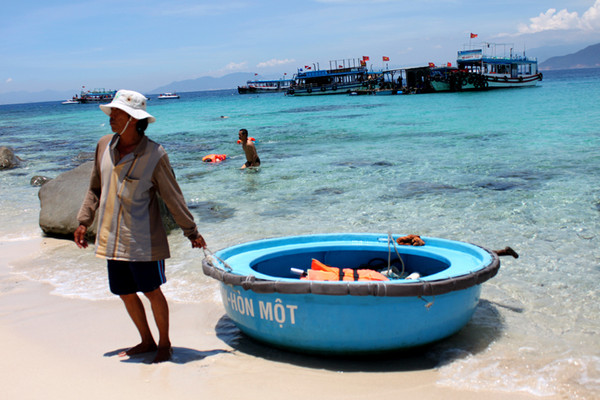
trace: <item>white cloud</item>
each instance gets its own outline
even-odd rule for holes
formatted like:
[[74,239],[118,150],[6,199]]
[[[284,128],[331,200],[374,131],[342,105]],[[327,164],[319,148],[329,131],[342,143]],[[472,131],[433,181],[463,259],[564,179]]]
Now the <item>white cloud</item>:
[[519,28],[519,33],[523,34],[532,33],[536,33],[553,30],[582,30],[591,31],[600,29],[600,0],[596,0],[595,4],[591,6],[580,18],[577,12],[569,12],[566,8],[559,11],[553,8],[548,9],[545,13],[541,13],[536,17],[530,18],[531,23],[527,25],[522,24]]
[[13,82],[13,79],[11,78],[9,78],[4,82],[9,83]]
[[240,70],[246,68],[247,64],[247,62],[245,61],[240,63],[231,62],[225,66],[225,70],[230,71]]
[[596,0],[595,4],[586,11],[582,16],[582,25],[584,29],[593,30],[600,30],[600,0]]
[[261,68],[266,67],[270,67],[287,64],[293,63],[296,61],[293,59],[287,59],[283,60],[271,59],[271,60],[263,62],[257,63],[257,67]]

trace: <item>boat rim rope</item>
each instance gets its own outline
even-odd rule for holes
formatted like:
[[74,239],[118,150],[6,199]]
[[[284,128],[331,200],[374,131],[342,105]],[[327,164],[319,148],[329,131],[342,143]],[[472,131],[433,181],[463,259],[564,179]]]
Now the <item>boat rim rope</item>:
[[[388,267],[387,269],[388,277],[391,270],[391,248],[390,243],[393,243],[394,250],[400,261],[402,268],[399,279],[404,276],[405,270],[405,266],[402,258],[399,253],[395,242],[392,235],[391,230],[388,233]],[[202,247],[205,258],[214,268],[215,266],[211,259],[216,259],[221,262],[227,271],[230,272],[234,269],[224,260],[218,256],[211,250],[207,247]]]
[[[207,247],[203,247],[203,250],[205,258],[211,265],[212,266],[216,268],[215,264],[213,263],[211,259],[216,259],[221,262],[227,271],[228,272],[234,271],[233,270],[233,268],[224,260],[218,256]],[[209,254],[206,253],[208,252]]]
[[391,249],[390,242],[393,243],[394,249],[399,259],[402,266],[402,270],[400,274],[399,279],[400,279],[404,276],[405,270],[405,266],[396,246],[396,242],[393,239],[392,232],[390,231],[392,230],[388,231],[388,268],[387,273],[388,278],[389,278],[389,274],[391,270]]

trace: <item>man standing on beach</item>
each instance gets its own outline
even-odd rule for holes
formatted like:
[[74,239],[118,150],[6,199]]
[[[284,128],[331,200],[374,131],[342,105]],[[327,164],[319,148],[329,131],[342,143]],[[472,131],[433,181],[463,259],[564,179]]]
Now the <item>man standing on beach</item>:
[[260,160],[257,154],[256,148],[253,140],[248,137],[248,131],[245,129],[240,129],[239,134],[239,140],[241,143],[246,156],[247,162],[240,168],[243,169],[250,167],[260,167]]
[[[74,234],[74,239],[78,247],[85,249],[88,245],[85,235],[98,210],[98,226],[96,238],[96,256],[107,259],[110,290],[121,298],[141,337],[141,343],[120,353],[121,357],[156,351],[154,362],[168,361],[173,353],[169,337],[169,311],[167,302],[159,286],[166,282],[164,259],[170,257],[168,241],[159,210],[158,195],[162,198],[186,237],[190,240],[193,248],[203,248],[207,245],[199,233],[176,180],[164,147],[145,137],[145,131],[149,123],[153,123],[156,119],[146,111],[146,97],[134,91],[119,90],[110,104],[99,106],[110,118],[111,129],[116,134],[103,136],[97,144],[93,169],[88,191],[77,217],[79,225]],[[159,334],[158,345],[154,340],[146,318],[145,308],[136,292],[142,292],[149,299]]]

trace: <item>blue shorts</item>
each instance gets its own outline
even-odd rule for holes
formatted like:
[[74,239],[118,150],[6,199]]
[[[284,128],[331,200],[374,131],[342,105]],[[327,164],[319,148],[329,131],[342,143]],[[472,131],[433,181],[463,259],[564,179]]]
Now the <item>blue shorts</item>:
[[112,260],[108,260],[108,273],[110,290],[113,294],[120,295],[132,294],[138,292],[142,292],[147,293],[159,288],[162,284],[166,283],[165,266],[164,260],[145,262],[136,262]]

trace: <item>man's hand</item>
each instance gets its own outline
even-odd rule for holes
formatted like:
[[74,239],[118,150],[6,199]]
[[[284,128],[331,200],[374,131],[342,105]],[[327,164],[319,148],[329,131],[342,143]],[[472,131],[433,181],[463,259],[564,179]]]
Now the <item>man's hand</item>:
[[193,248],[206,248],[206,243],[202,235],[198,235],[198,237],[194,239],[190,239],[191,243]]
[[85,235],[87,231],[87,227],[83,225],[79,225],[77,229],[75,230],[74,235],[74,240],[76,244],[79,248],[86,248],[88,247],[88,243],[85,237]]

